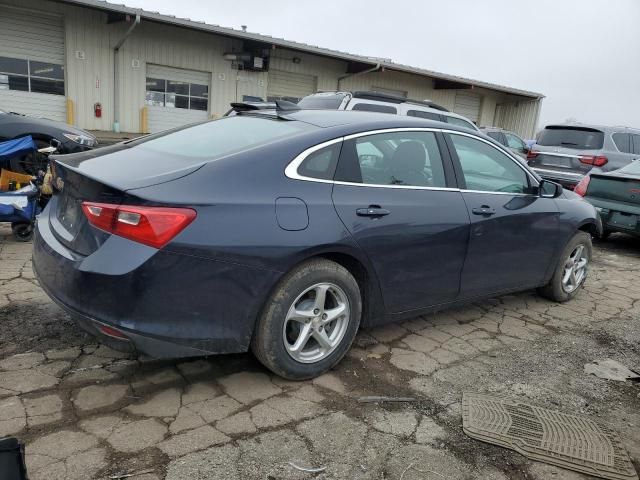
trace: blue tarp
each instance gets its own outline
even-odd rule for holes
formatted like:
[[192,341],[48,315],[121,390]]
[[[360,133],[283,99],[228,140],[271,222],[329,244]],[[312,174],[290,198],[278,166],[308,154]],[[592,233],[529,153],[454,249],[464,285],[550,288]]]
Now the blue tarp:
[[10,159],[22,153],[32,152],[37,148],[31,136],[26,136],[20,138],[3,142],[0,142],[0,161]]

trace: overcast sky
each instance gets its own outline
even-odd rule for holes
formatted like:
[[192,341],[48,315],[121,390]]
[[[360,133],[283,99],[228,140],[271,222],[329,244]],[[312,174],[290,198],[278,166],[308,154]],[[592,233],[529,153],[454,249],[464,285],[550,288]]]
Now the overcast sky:
[[539,126],[572,118],[584,122],[640,127],[640,0],[383,0],[260,0],[117,0],[132,6],[235,28],[246,25],[249,31],[363,55],[390,58],[396,62],[542,93],[545,97]]

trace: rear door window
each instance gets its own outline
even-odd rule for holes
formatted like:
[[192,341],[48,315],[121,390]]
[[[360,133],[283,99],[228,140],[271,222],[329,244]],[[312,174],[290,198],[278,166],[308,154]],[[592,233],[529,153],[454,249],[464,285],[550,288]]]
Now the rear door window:
[[397,114],[397,109],[393,106],[377,104],[367,103],[358,103],[353,106],[352,110],[365,111],[384,113]]
[[614,142],[617,148],[620,152],[628,153],[632,153],[632,148],[630,140],[630,134],[626,133],[614,133],[612,136]]
[[462,135],[452,134],[450,136],[457,154],[466,185],[466,189],[487,192],[524,193],[528,192],[529,182],[526,172],[512,159],[494,147],[478,139]]
[[540,134],[536,144],[543,146],[555,146],[575,149],[594,150],[602,149],[604,140],[604,133],[599,130],[586,127],[556,126],[547,126]]
[[446,180],[444,171],[443,162],[434,132],[391,132],[358,137],[344,142],[336,175],[336,180],[376,185],[435,187],[446,187]]
[[408,110],[407,112],[407,116],[409,116],[427,119],[431,120],[442,121],[442,119],[441,115],[431,112],[424,111],[420,110]]

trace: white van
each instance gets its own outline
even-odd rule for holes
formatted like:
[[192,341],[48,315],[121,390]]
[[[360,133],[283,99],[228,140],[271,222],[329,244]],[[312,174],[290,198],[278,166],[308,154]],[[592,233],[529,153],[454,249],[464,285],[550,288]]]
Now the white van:
[[463,127],[479,132],[479,128],[465,117],[449,111],[443,107],[432,102],[412,100],[397,96],[370,91],[342,92],[334,91],[332,92],[320,92],[303,97],[297,104],[301,109],[359,110],[411,116],[444,122]]

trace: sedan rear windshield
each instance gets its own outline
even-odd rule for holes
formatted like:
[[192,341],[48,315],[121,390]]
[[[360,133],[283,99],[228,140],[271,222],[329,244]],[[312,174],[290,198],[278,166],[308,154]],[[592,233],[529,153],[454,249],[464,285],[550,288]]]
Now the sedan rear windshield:
[[619,170],[620,173],[623,173],[631,175],[637,175],[640,179],[640,160],[636,160],[634,161]]
[[237,115],[177,130],[173,130],[163,134],[151,136],[137,144],[139,148],[183,158],[189,163],[187,159],[193,159],[192,164],[205,159],[211,160],[297,134],[301,132],[318,128],[312,125],[297,121],[286,121],[273,118],[265,118]]
[[344,94],[336,94],[334,95],[313,95],[302,98],[298,103],[298,106],[302,109],[326,109],[335,110],[339,108],[346,95]]
[[536,144],[544,146],[553,146],[577,149],[596,150],[603,148],[604,134],[602,131],[594,129],[582,127],[554,126],[547,126],[540,134]]

